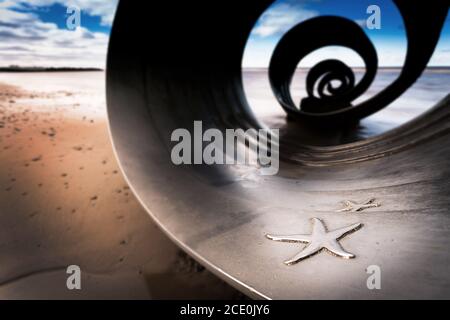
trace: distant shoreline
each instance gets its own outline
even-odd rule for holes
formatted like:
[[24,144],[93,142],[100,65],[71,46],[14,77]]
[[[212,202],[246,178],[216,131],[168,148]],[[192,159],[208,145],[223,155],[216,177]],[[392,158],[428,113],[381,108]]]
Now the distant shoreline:
[[[428,66],[430,67],[426,67],[426,69],[435,70],[450,70],[450,66]],[[403,66],[396,66],[392,67],[390,66],[388,67],[380,67],[377,69],[386,70],[398,70],[403,68]],[[266,70],[269,68],[267,67],[244,67],[243,70]],[[364,67],[350,67],[351,69],[358,70],[363,70],[366,68]],[[298,70],[307,70],[312,69],[309,67],[299,67]]]
[[[428,67],[424,69],[424,72],[428,72],[439,73],[439,72],[450,73],[450,66],[445,66],[439,67],[431,66],[433,67]],[[402,69],[402,67],[379,67],[377,72],[390,72],[388,71],[395,72],[400,72]],[[243,68],[242,70],[245,72],[267,72],[269,68],[260,67],[252,68],[254,67],[250,68]],[[366,68],[362,67],[349,67],[355,72],[365,72]],[[312,68],[299,67],[301,68],[297,68],[297,71],[308,71]]]
[[85,72],[100,71],[104,71],[104,69],[98,68],[80,68],[64,67],[58,68],[48,67],[19,67],[14,66],[10,67],[0,67],[0,72],[12,72],[16,73],[33,72]]
[[[45,67],[17,67],[0,67],[0,73],[23,73],[64,72],[104,72],[106,69],[98,68],[82,68],[60,67],[62,68],[52,67],[47,68]],[[432,66],[426,68],[425,71],[441,71],[450,72],[450,66]],[[258,72],[267,71],[269,67],[243,67],[241,70],[249,72]],[[398,71],[402,69],[400,65],[399,67],[379,67],[378,70],[381,71]],[[356,71],[365,71],[365,67],[349,67]],[[296,70],[309,70],[312,68],[301,67]]]

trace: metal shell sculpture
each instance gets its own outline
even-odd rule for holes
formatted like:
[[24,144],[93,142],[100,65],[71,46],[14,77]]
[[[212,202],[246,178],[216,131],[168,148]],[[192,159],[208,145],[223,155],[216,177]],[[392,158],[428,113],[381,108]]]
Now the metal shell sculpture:
[[[193,132],[193,121],[202,121],[204,128],[215,128],[219,130],[260,128],[264,127],[252,113],[243,90],[241,63],[246,41],[257,19],[272,4],[271,0],[182,1],[175,5],[169,1],[120,1],[110,40],[107,73],[107,100],[111,135],[120,164],[136,196],[162,229],[182,248],[212,271],[251,297],[260,298],[373,298],[375,293],[366,287],[368,265],[379,265],[383,273],[383,289],[375,296],[386,298],[450,298],[449,250],[450,242],[450,121],[450,97],[445,99],[417,119],[382,135],[357,142],[319,147],[314,142],[348,129],[349,125],[389,105],[417,80],[426,66],[437,43],[449,6],[448,0],[423,1],[399,0],[394,1],[404,20],[408,41],[408,52],[401,74],[394,82],[369,100],[358,104],[353,103],[369,86],[377,71],[377,51],[362,30],[354,22],[338,17],[318,17],[301,23],[285,34],[273,53],[269,73],[272,89],[281,106],[294,121],[287,121],[279,136],[280,170],[276,176],[261,176],[257,167],[206,165],[176,166],[170,161],[171,133],[180,127]],[[357,257],[351,260],[339,259],[326,254],[315,255],[293,266],[286,266],[283,261],[299,252],[301,248],[268,240],[267,234],[311,234],[311,218],[320,219],[331,230],[356,223],[365,225],[362,229],[341,240],[341,245]],[[307,95],[299,103],[292,100],[289,87],[295,68],[306,54],[327,45],[345,46],[357,52],[366,64],[366,74],[357,84],[351,68],[336,60],[325,60],[311,69],[307,77]],[[378,205],[341,213],[342,202],[357,204],[374,197]],[[334,80],[341,82],[337,88],[331,84]],[[251,141],[242,146],[247,149]]]
[[[370,86],[376,75],[378,64],[376,49],[360,26],[355,22],[348,19],[337,17],[318,17],[299,24],[292,29],[285,35],[277,46],[271,60],[269,74],[273,90],[280,104],[290,115],[305,119],[331,123],[359,120],[381,110],[402,95],[420,76],[426,67],[438,42],[447,15],[448,7],[448,1],[438,1],[432,5],[425,5],[420,1],[393,0],[404,20],[404,24],[406,31],[408,44],[406,60],[399,77],[390,85],[371,99],[358,105],[351,105],[353,101],[362,95]],[[308,74],[307,83],[308,97],[302,100],[299,109],[293,101],[290,94],[290,84],[294,73],[300,61],[308,54],[322,47],[331,45],[346,47],[353,50],[360,55],[365,64],[366,72],[359,84],[355,86],[355,78],[351,69],[340,61],[334,60],[323,61],[312,68]],[[337,89],[331,86],[332,80],[338,80],[341,84]],[[318,80],[318,95],[312,91]],[[326,96],[325,89],[330,93]]]

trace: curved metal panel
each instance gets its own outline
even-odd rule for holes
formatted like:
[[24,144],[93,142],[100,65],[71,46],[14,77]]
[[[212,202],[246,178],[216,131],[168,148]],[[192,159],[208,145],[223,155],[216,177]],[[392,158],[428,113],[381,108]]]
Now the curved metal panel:
[[[142,204],[161,227],[176,243],[211,270],[242,291],[255,298],[342,298],[346,299],[379,298],[445,298],[450,296],[450,277],[448,273],[450,237],[449,193],[450,169],[450,98],[446,99],[420,118],[406,125],[378,137],[355,143],[331,147],[313,147],[304,132],[280,133],[280,172],[275,176],[262,176],[256,166],[176,166],[170,161],[171,133],[178,128],[185,128],[193,132],[193,121],[201,120],[205,128],[261,128],[250,110],[242,89],[241,64],[244,45],[255,22],[271,1],[198,1],[179,3],[176,7],[165,1],[150,1],[137,5],[129,0],[120,2],[110,42],[107,76],[108,113],[114,146],[127,180]],[[337,236],[339,228],[362,224],[361,229],[337,240],[345,251],[355,255],[355,259],[347,260],[321,252],[290,267],[282,262],[297,255],[304,248],[302,244],[279,243],[266,238],[268,234],[313,235],[313,217],[323,222],[323,229]],[[383,286],[381,291],[368,290],[366,267],[377,264],[383,271]],[[338,248],[331,237],[326,239],[331,250]],[[377,207],[363,200],[376,198]],[[383,106],[391,98],[380,98]],[[342,68],[333,62],[333,69]]]

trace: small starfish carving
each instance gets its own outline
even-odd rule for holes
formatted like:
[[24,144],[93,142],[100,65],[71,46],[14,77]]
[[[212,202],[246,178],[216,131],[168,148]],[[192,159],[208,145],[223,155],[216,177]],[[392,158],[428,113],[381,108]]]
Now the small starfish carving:
[[339,243],[338,241],[347,235],[356,231],[362,227],[362,223],[358,223],[328,232],[327,229],[321,220],[317,218],[312,218],[313,226],[313,230],[311,235],[302,235],[302,234],[287,236],[283,236],[265,235],[268,239],[281,242],[300,243],[309,243],[301,252],[291,259],[284,262],[287,265],[293,265],[322,251],[325,250],[334,255],[340,257],[347,259],[350,259],[356,257],[352,253],[346,252]]
[[371,199],[366,201],[362,203],[358,203],[348,200],[342,201],[345,206],[343,209],[336,211],[339,212],[359,212],[369,208],[379,207],[382,205],[376,201],[375,197]]

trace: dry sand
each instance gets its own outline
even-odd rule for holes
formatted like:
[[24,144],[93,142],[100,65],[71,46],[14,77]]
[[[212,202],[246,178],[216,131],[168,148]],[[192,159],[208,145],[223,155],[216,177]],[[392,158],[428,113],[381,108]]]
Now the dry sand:
[[[156,226],[134,197],[123,178],[113,154],[108,133],[105,111],[94,117],[91,113],[71,113],[85,98],[81,92],[66,90],[29,91],[26,80],[23,87],[0,83],[0,299],[38,298],[42,299],[113,298],[136,299],[159,298],[211,298],[226,299],[243,298],[239,293],[215,277],[179,250]],[[69,291],[66,287],[66,268],[70,265],[79,265],[82,271],[82,290]],[[63,97],[68,105],[60,107],[54,104]]]

